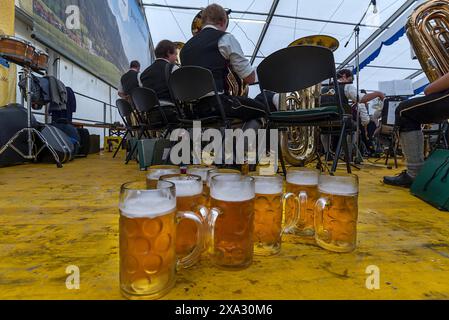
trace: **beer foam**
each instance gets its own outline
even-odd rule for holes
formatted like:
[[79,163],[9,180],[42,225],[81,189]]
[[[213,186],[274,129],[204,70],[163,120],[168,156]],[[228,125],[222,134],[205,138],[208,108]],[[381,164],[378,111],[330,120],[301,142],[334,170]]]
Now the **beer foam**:
[[233,202],[240,202],[247,201],[251,200],[255,198],[255,190],[249,186],[244,188],[236,188],[231,185],[217,187],[211,188],[211,197],[215,199],[220,201]]
[[358,189],[355,185],[343,182],[344,181],[330,181],[320,184],[319,189],[319,191],[322,193],[337,195],[341,195],[345,196],[357,194],[358,193]]
[[171,169],[158,169],[148,174],[147,177],[150,180],[159,180],[162,176],[174,174],[179,174],[180,172],[179,170]]
[[176,196],[179,197],[188,197],[197,195],[202,194],[203,190],[203,186],[202,182],[197,181],[193,180],[187,180],[171,179],[169,178],[164,180],[174,183],[176,187]]
[[287,174],[287,182],[291,184],[306,186],[314,186],[318,185],[319,177],[319,175],[313,172],[307,173],[303,173],[291,172]]
[[166,214],[176,209],[176,198],[170,199],[161,195],[157,196],[151,195],[145,195],[144,193],[139,195],[139,197],[132,197],[124,201],[119,207],[123,215],[129,218],[155,218]]
[[208,168],[208,167],[206,168],[188,168],[187,173],[188,174],[190,174],[200,176],[203,182],[206,182],[208,177],[209,171],[213,170],[213,168]]
[[255,187],[255,193],[257,194],[268,195],[281,194],[283,191],[283,187],[282,183],[279,183],[267,180],[256,180]]

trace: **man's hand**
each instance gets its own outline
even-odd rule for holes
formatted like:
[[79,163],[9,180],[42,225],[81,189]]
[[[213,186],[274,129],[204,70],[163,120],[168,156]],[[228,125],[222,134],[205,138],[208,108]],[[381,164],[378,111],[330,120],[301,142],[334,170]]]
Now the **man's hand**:
[[256,74],[254,70],[249,76],[242,80],[247,84],[250,85],[255,83],[256,81]]

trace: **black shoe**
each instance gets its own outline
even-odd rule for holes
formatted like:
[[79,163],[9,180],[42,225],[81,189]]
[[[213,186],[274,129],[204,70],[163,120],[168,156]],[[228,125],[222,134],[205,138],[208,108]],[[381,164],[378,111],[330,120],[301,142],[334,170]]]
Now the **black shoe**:
[[414,179],[410,176],[406,170],[400,174],[396,176],[392,177],[384,177],[384,178],[383,182],[388,185],[410,188],[412,185],[414,181]]

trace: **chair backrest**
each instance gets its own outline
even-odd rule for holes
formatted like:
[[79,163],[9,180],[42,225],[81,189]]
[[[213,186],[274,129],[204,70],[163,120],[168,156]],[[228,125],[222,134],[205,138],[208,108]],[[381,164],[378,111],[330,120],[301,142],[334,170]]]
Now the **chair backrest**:
[[131,127],[132,123],[131,119],[133,114],[133,109],[131,105],[127,100],[123,99],[119,99],[116,101],[116,105],[118,109],[119,113],[122,118],[124,122],[126,127]]
[[278,51],[274,53],[261,62],[257,70],[260,85],[263,90],[269,90],[279,93],[283,93],[295,91],[311,87],[328,79],[335,78],[334,82],[336,83],[336,73],[334,57],[332,51],[324,47],[312,46],[293,46]]
[[155,91],[149,88],[142,88],[140,87],[133,90],[131,96],[138,115],[139,121],[141,124],[145,124],[153,126],[159,126],[168,124],[168,120]]
[[138,87],[140,88],[135,88],[132,92],[131,96],[136,109],[140,113],[146,113],[151,111],[155,108],[157,108],[160,104],[158,97],[154,90],[147,88],[142,88]]
[[180,68],[171,74],[169,81],[169,86],[174,99],[181,102],[191,102],[201,98],[212,92],[217,93],[216,85],[212,74],[210,70],[201,67],[193,66],[186,66]]

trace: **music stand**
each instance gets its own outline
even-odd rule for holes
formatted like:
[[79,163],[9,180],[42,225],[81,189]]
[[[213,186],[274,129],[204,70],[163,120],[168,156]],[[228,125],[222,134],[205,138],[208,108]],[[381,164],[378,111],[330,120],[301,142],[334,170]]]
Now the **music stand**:
[[354,37],[355,45],[355,50],[356,72],[356,83],[357,99],[356,103],[357,105],[356,128],[356,140],[353,144],[355,148],[357,155],[356,153],[355,163],[360,165],[363,161],[363,156],[360,151],[360,112],[359,108],[360,94],[360,37],[360,27],[363,21],[367,15],[370,8],[373,2],[374,1],[370,0],[369,6],[368,7],[360,20],[356,25],[350,37],[345,45],[345,49],[348,46],[353,36]]
[[[22,157],[23,159],[28,160],[37,161],[39,154],[46,148],[50,151],[55,161],[58,168],[62,168],[62,165],[60,161],[59,157],[56,152],[51,145],[49,145],[47,141],[43,135],[36,129],[32,127],[32,116],[31,85],[32,76],[31,73],[31,66],[27,65],[24,65],[22,70],[24,77],[26,81],[25,93],[21,90],[22,97],[22,101],[25,95],[26,97],[27,119],[27,127],[17,132],[0,150],[0,155],[10,148]],[[15,141],[24,133],[28,134],[27,135],[27,139],[28,145],[27,154],[25,154],[14,145]],[[35,147],[35,138],[37,137],[43,143],[42,147],[38,151]],[[2,57],[7,60],[7,57]]]

